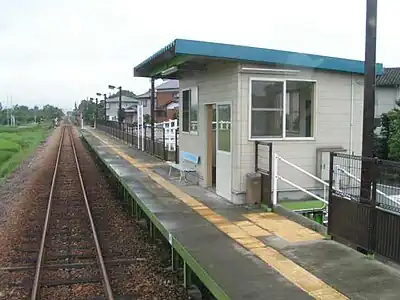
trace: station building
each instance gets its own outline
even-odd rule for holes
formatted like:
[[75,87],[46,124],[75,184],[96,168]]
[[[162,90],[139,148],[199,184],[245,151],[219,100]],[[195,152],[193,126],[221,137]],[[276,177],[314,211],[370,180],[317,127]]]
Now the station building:
[[[200,157],[198,166],[199,184],[205,187],[214,187],[217,194],[236,204],[245,204],[246,186],[246,175],[254,171],[256,162],[255,141],[272,142],[273,152],[296,166],[324,180],[329,179],[329,151],[339,151],[357,155],[361,155],[362,130],[364,62],[341,58],[251,47],[199,41],[177,39],[135,67],[134,76],[179,80],[180,118],[179,147],[180,152],[188,152]],[[321,184],[290,166],[282,164],[279,168],[279,176],[285,180],[280,180],[277,187],[281,195],[289,195],[299,190],[286,182],[292,182],[308,190],[319,189]],[[261,147],[258,156],[259,164],[269,164],[268,147]],[[377,75],[382,72],[382,65],[377,63]]]

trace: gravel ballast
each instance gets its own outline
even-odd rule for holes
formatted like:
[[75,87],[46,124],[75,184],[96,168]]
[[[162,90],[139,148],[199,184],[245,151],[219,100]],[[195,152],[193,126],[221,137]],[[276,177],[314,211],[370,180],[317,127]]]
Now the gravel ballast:
[[[112,289],[115,296],[124,296],[128,299],[163,299],[168,300],[191,299],[175,274],[170,270],[165,251],[160,241],[150,241],[147,232],[122,208],[114,190],[109,184],[78,137],[78,133],[74,130],[74,139],[87,196],[96,228]],[[7,183],[9,190],[0,188],[0,193],[8,193],[13,196],[7,203],[6,219],[0,225],[3,229],[0,235],[0,268],[20,266],[35,266],[40,243],[40,233],[43,227],[46,207],[61,129],[59,127],[38,150],[36,156],[32,156],[27,171],[22,165]],[[77,222],[72,214],[72,220],[62,214],[62,205],[68,206],[69,201],[56,206],[56,219],[52,221],[52,229],[55,233],[59,230],[67,230],[68,234],[52,234],[45,244],[54,250],[46,252],[48,256],[60,254],[55,252],[68,244],[69,254],[81,254],[80,249],[91,249],[89,239],[74,239],[74,233],[84,229],[81,221]],[[34,267],[23,271],[11,272],[0,270],[0,299],[29,299],[33,281]],[[42,299],[81,299],[95,295],[100,295],[101,285],[91,284],[77,284],[68,286],[42,287],[41,294]],[[68,270],[46,269],[42,280],[49,282],[53,280],[67,280],[73,278],[87,277],[83,269]],[[73,172],[67,172],[60,178],[71,185],[76,185],[80,181],[73,177]],[[98,270],[96,264],[86,270],[97,278]],[[70,194],[57,191],[57,198],[76,196]],[[15,187],[13,193],[11,184],[14,179],[14,184],[23,182],[24,187]],[[60,263],[60,260],[52,260],[52,264]]]

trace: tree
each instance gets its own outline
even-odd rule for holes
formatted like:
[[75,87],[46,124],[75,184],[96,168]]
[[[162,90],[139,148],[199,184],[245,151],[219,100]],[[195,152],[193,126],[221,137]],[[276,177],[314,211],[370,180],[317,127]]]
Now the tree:
[[389,151],[388,147],[389,133],[389,119],[387,114],[382,114],[381,118],[380,119],[380,124],[378,127],[379,133],[375,133],[377,128],[375,128],[374,137],[374,145],[373,152],[374,156],[383,159],[388,159]]
[[[131,98],[135,98],[136,96],[132,91],[126,90],[122,90],[121,93],[122,96],[131,97]],[[115,93],[111,94],[108,98],[114,98],[119,97],[119,91],[118,91]]]
[[78,106],[79,114],[82,113],[83,118],[85,122],[94,123],[96,107],[96,103],[92,100],[82,100]]
[[145,114],[143,117],[143,122],[147,124],[150,124],[151,122],[151,116],[149,114]]
[[387,141],[388,147],[388,158],[392,160],[400,160],[400,110],[396,108],[392,110],[387,114],[388,117],[389,129]]
[[12,113],[15,118],[17,125],[21,125],[31,123],[35,121],[35,115],[39,121],[49,121],[55,119],[56,117],[60,119],[64,116],[63,111],[57,107],[50,105],[45,105],[41,110],[37,105],[33,108],[23,105],[16,105],[9,109],[4,109],[1,105],[0,114],[0,124],[4,125],[8,124],[10,117],[9,112],[12,111]]

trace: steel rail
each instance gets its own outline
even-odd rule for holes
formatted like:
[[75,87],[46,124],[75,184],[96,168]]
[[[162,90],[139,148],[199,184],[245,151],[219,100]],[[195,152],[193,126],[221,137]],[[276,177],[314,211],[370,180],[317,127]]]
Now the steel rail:
[[64,142],[65,127],[62,128],[62,130],[58,150],[56,161],[53,174],[52,180],[48,202],[46,215],[45,220],[40,247],[36,267],[34,281],[31,296],[31,300],[36,300],[39,286],[40,273],[42,265],[44,250],[45,241],[48,228],[49,221],[53,196],[53,194],[55,183],[59,162],[63,140]]
[[71,127],[69,127],[69,134],[76,164],[78,174],[85,203],[91,227],[96,248],[97,256],[103,278],[106,297],[110,300],[114,300],[113,294],[107,273],[103,257],[101,250],[100,245],[95,226],[92,216],[83,180],[79,164],[76,150],[72,133]]

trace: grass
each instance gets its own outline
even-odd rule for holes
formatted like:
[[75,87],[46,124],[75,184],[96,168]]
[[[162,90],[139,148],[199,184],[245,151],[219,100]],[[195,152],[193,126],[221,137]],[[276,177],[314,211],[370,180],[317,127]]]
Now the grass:
[[288,209],[293,210],[312,209],[320,209],[324,207],[324,203],[318,200],[307,200],[305,201],[283,201],[279,203],[282,206]]
[[28,127],[16,127],[0,126],[0,181],[4,180],[27,156],[32,153],[35,148],[46,138],[50,131],[49,124],[42,124]]

